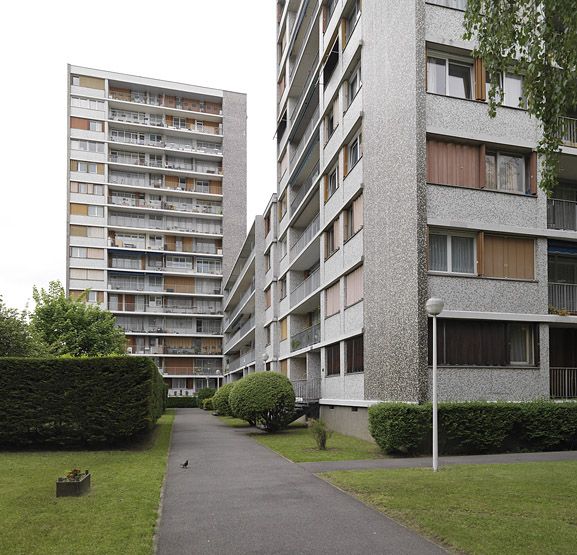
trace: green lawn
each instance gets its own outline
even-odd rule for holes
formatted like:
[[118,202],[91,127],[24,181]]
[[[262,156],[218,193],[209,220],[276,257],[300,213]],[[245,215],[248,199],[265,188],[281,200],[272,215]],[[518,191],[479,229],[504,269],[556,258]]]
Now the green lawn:
[[231,427],[238,428],[250,428],[250,425],[245,421],[244,420],[232,417],[219,416],[219,418],[222,422]]
[[383,457],[378,447],[373,443],[353,437],[335,433],[327,440],[327,449],[323,451],[317,449],[316,444],[309,430],[300,426],[278,433],[273,434],[259,433],[251,434],[256,441],[294,462],[306,462],[373,459]]
[[577,548],[577,462],[548,462],[499,465],[468,465],[443,467],[436,475],[429,469],[383,469],[367,471],[342,471],[323,474],[326,479],[397,520],[420,531],[435,540],[467,554],[524,555],[528,553],[564,554],[575,553]]
[[[168,448],[174,413],[170,411],[161,418],[153,435],[146,444],[129,450],[40,452],[0,452],[0,553],[8,555],[115,555],[150,554],[159,501],[160,488],[164,477]],[[92,489],[88,495],[78,498],[55,498],[55,479],[73,467],[90,470],[92,474]]]

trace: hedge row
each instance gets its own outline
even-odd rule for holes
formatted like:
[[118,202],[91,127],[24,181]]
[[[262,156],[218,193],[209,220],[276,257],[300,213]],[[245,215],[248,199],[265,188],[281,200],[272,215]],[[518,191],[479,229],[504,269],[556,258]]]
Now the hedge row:
[[65,447],[91,445],[108,445],[122,442],[150,429],[163,412],[166,405],[166,388],[154,362],[144,357],[101,357],[95,358],[0,358],[0,447]]
[[198,408],[198,398],[195,396],[182,396],[174,397],[172,396],[167,398],[167,408]]
[[[526,403],[493,403],[477,402],[440,404],[438,409],[439,429],[439,453],[448,455],[478,454],[508,452],[566,450],[577,448],[577,403],[556,403],[543,401]],[[390,403],[381,403],[369,408],[369,430],[376,442],[385,453],[392,454],[418,455],[431,453],[432,421],[432,408],[431,404],[413,405]]]

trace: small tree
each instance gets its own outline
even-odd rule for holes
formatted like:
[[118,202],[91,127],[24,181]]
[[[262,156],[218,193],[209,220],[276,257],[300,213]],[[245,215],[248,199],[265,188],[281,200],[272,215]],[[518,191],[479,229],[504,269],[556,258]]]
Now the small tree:
[[198,391],[197,393],[198,403],[201,408],[203,404],[203,402],[206,399],[212,398],[215,394],[217,390],[215,388],[211,388],[207,387],[208,388],[203,388]]
[[49,353],[58,356],[66,355],[75,356],[98,356],[120,354],[124,354],[126,349],[126,341],[123,331],[117,326],[114,315],[86,302],[86,293],[77,299],[67,298],[63,286],[57,281],[51,281],[48,290],[33,288],[33,296],[36,306],[31,316],[31,328],[36,335],[47,347]]
[[40,356],[46,351],[41,344],[33,335],[28,324],[26,312],[20,312],[16,309],[8,308],[4,303],[2,297],[0,297],[0,357],[19,357]]
[[213,398],[214,407],[217,413],[222,416],[233,416],[229,402],[229,397],[235,385],[235,382],[231,382],[226,384],[218,389]]
[[309,424],[309,429],[316,443],[319,450],[326,450],[326,446],[327,440],[331,437],[332,433],[326,426],[325,422],[322,420],[318,420],[312,419]]
[[234,415],[251,423],[260,424],[267,432],[275,432],[286,427],[291,422],[294,413],[295,397],[292,385],[286,377],[276,372],[258,372],[246,376],[236,383],[229,397],[230,406]]

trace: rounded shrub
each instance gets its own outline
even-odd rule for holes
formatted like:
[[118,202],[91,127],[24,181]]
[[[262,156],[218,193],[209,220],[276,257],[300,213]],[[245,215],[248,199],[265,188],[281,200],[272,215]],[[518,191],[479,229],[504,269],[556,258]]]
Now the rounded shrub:
[[267,432],[275,432],[286,427],[292,420],[294,412],[295,396],[291,382],[284,376],[275,372],[258,372],[246,376],[236,383],[229,396],[229,402],[232,412],[235,416],[253,424],[261,425]]
[[219,388],[215,394],[213,400],[214,408],[219,415],[224,416],[232,416],[232,414],[229,402],[229,396],[237,382],[230,382]]
[[210,388],[206,387],[208,388],[203,388],[199,390],[196,394],[196,395],[198,399],[199,406],[202,406],[202,404],[205,399],[212,398],[216,392],[216,388]]
[[211,396],[210,398],[204,399],[202,402],[202,408],[207,411],[213,411],[214,409],[213,399]]

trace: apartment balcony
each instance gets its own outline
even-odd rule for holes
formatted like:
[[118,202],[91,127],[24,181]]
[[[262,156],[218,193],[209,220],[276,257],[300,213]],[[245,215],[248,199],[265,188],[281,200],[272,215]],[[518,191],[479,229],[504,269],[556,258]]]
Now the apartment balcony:
[[176,328],[168,326],[159,325],[155,326],[138,325],[138,323],[127,323],[119,326],[128,334],[139,335],[165,335],[188,336],[211,335],[217,336],[221,334],[220,330],[211,329],[200,331],[194,328]]
[[188,367],[175,367],[171,368],[159,368],[159,370],[165,377],[172,376],[184,376],[195,377],[199,376],[210,377],[220,377],[222,370],[219,368],[212,368],[196,367],[192,368]]
[[222,309],[216,305],[210,306],[195,306],[185,305],[181,306],[177,305],[161,306],[151,306],[143,304],[141,305],[130,303],[126,303],[121,307],[116,303],[109,303],[108,309],[112,312],[119,313],[141,313],[164,314],[174,314],[181,315],[185,314],[190,315],[222,315]]
[[290,251],[291,260],[294,260],[306,247],[310,243],[320,230],[320,214],[317,214],[315,217],[303,231],[297,239],[291,248]]
[[127,165],[158,169],[166,169],[192,173],[198,173],[217,176],[223,176],[223,170],[221,166],[212,166],[205,164],[195,163],[197,161],[162,159],[162,155],[158,155],[160,159],[156,159],[146,155],[140,156],[132,153],[116,152],[110,153],[108,159],[109,163]]
[[547,200],[547,222],[549,230],[550,229],[577,231],[577,202],[569,200],[565,200],[553,198]]
[[550,311],[564,313],[577,314],[577,284],[565,283],[548,283],[549,297],[549,301]]
[[118,134],[110,134],[108,139],[112,142],[124,145],[131,145],[149,147],[160,149],[176,150],[181,152],[185,152],[218,156],[222,156],[222,147],[218,145],[211,147],[195,145],[194,143],[177,142],[169,137],[164,137],[160,140],[155,140],[142,136],[132,136],[137,134],[128,132],[124,135]]
[[[194,396],[197,392],[193,389],[180,388],[178,389],[168,389],[168,397],[181,397]],[[161,372],[165,372],[162,369]]]
[[318,130],[319,106],[317,106],[304,132],[300,141],[293,152],[290,159],[291,174],[294,169],[296,162],[299,160],[307,145],[309,144],[312,137]]
[[314,344],[320,342],[320,324],[314,324],[314,325],[296,334],[291,336],[291,352],[299,350],[305,348]]
[[120,175],[111,171],[109,178],[109,183],[116,185],[126,185],[132,187],[136,187],[156,189],[178,194],[183,193],[196,193],[222,196],[222,186],[220,182],[212,182],[208,184],[203,180],[201,184],[195,183],[177,184],[170,186],[166,181],[163,176],[156,175],[148,177],[148,174],[132,174]]
[[184,347],[165,347],[165,354],[174,355],[184,355],[207,356],[213,356],[222,355],[222,349],[213,349],[209,350],[205,348],[199,347],[186,348]]
[[139,250],[154,251],[172,253],[188,253],[200,255],[211,255],[222,256],[222,249],[208,245],[194,245],[191,247],[180,245],[178,249],[174,246],[166,244],[157,244],[150,242],[147,244],[145,240],[139,241],[134,239],[129,243],[109,236],[108,245],[109,248],[129,249]]
[[234,359],[229,360],[228,367],[226,373],[234,372],[240,368],[248,365],[255,362],[255,350],[251,350]]
[[207,228],[193,225],[193,221],[187,222],[162,222],[154,221],[152,222],[135,218],[128,218],[111,214],[109,217],[109,226],[133,229],[153,230],[163,232],[177,232],[191,234],[208,235],[215,236],[219,238],[222,236],[222,227]]
[[304,379],[300,380],[296,379],[291,381],[295,394],[296,400],[309,401],[318,401],[321,397],[321,378],[312,378],[310,379]]
[[201,214],[222,215],[222,205],[214,205],[197,204],[181,202],[169,202],[164,200],[156,201],[117,196],[108,197],[108,204],[125,207],[136,208],[146,208],[155,210],[174,211],[184,212],[196,214]]
[[254,316],[251,316],[230,338],[226,343],[224,350],[225,352],[229,352],[234,345],[243,337],[248,333],[255,327],[255,320]]
[[291,309],[315,291],[320,287],[320,268],[318,268],[309,276],[293,289],[290,294],[290,303]]
[[253,280],[247,290],[243,294],[233,311],[229,315],[225,317],[223,324],[226,327],[229,323],[234,321],[235,319],[240,313],[245,306],[247,302],[252,296],[255,290],[255,284],[254,280]]
[[317,162],[315,166],[308,176],[300,186],[295,195],[291,203],[290,208],[290,216],[294,215],[295,212],[303,200],[316,182],[319,174],[319,162]]
[[205,295],[220,295],[220,289],[216,287],[199,286],[192,284],[175,284],[167,285],[147,283],[143,281],[121,280],[117,280],[110,278],[108,284],[108,289],[114,291],[130,291],[158,293],[176,293],[190,295],[200,294]]
[[110,90],[108,96],[109,100],[117,100],[121,101],[160,107],[170,108],[187,111],[217,115],[222,115],[222,107],[216,107],[211,104],[201,103],[197,100],[189,99],[173,100],[174,96],[167,102],[166,95],[162,94],[147,92],[149,91]]
[[550,397],[553,399],[577,399],[577,368],[568,368],[550,367]]
[[206,134],[214,136],[222,136],[222,123],[216,127],[205,125],[201,122],[187,122],[183,124],[168,124],[162,114],[157,117],[150,117],[154,115],[140,112],[121,111],[111,110],[107,117],[111,121],[134,126],[143,126],[155,128],[161,128],[179,131]]

